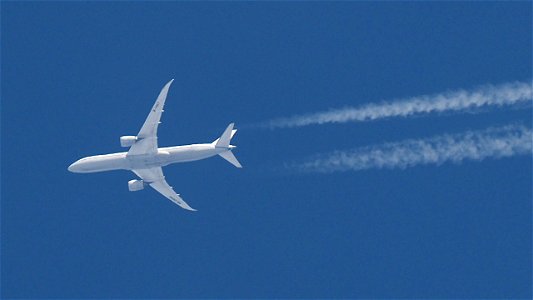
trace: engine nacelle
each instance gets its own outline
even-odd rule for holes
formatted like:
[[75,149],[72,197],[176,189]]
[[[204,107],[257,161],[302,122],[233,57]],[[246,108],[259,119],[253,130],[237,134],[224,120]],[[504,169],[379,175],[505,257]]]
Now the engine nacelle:
[[129,191],[138,191],[144,189],[144,181],[142,180],[137,180],[136,179],[128,181],[128,187]]
[[133,145],[137,140],[137,137],[135,136],[121,136],[120,139],[120,143],[122,147],[129,147]]

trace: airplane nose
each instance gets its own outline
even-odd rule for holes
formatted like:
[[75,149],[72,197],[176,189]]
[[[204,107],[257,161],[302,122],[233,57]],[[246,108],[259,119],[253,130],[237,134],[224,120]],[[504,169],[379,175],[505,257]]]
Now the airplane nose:
[[68,168],[68,171],[72,172],[76,172],[78,170],[78,166],[77,162],[72,163]]

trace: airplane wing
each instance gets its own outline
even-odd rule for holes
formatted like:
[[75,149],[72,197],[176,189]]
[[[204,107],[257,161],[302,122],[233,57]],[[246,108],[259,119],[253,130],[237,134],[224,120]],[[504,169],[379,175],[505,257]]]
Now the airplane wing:
[[127,154],[128,156],[133,155],[137,155],[152,154],[157,153],[158,144],[157,143],[157,131],[163,109],[168,92],[170,86],[174,80],[173,79],[165,85],[161,91],[158,97],[149,114],[137,136],[138,140],[132,145]]
[[172,187],[168,185],[163,174],[161,167],[154,167],[156,168],[142,169],[131,170],[146,183],[147,183],[154,189],[176,204],[185,209],[192,211],[197,211],[192,208],[174,191]]

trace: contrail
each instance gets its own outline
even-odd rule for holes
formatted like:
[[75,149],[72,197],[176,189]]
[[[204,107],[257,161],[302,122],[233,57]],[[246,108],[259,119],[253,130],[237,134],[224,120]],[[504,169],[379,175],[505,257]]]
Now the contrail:
[[359,107],[351,107],[321,112],[271,120],[260,124],[259,127],[274,129],[277,128],[298,127],[316,124],[334,123],[357,122],[367,121],[393,117],[405,117],[433,113],[456,112],[473,110],[491,106],[505,106],[531,102],[533,93],[531,80],[527,82],[515,82],[498,85],[487,85],[471,90],[459,90],[438,94],[421,96],[388,102],[372,103]]
[[465,160],[480,161],[487,158],[501,158],[532,153],[532,130],[522,125],[508,125],[501,127],[494,127],[478,131],[469,131],[457,134],[446,134],[424,139],[409,139],[403,141],[359,148],[348,151],[336,151],[329,154],[320,155],[300,163],[289,164],[284,167],[288,169],[305,172],[317,172],[326,173],[342,171],[356,171],[370,169],[382,169],[405,168],[417,165],[425,165],[430,164],[439,165],[446,162],[460,163]]

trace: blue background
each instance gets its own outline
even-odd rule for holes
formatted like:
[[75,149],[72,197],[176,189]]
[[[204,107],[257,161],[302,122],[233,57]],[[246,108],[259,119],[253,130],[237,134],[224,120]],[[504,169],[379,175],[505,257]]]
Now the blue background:
[[[1,297],[339,297],[362,298],[399,297],[531,298],[532,160],[527,156],[453,164],[419,166],[404,170],[375,170],[329,174],[291,175],[270,167],[318,153],[410,138],[420,138],[518,122],[531,125],[531,109],[500,109],[481,114],[438,116],[274,130],[255,129],[250,125],[273,118],[481,85],[531,80],[532,26],[531,2],[348,3],[294,2],[186,2],[132,3],[2,2],[2,108]],[[126,171],[91,174],[69,174],[67,165],[84,156],[121,151],[118,137],[137,133],[163,84],[174,77],[159,131],[160,146],[208,142],[218,137],[228,123],[234,122],[242,128],[234,139],[237,156],[245,168],[237,169],[219,158],[165,167],[166,178],[198,213],[186,212],[150,189],[130,194],[126,184],[135,174]]]

